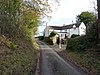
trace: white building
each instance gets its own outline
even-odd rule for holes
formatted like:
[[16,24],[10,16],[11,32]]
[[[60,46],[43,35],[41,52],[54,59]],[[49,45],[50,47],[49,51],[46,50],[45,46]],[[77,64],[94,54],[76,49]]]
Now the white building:
[[81,36],[86,34],[86,27],[84,23],[82,22],[80,26],[79,27],[79,35]]
[[66,33],[67,37],[69,37],[70,38],[72,34],[76,34],[81,36],[86,34],[86,27],[84,23],[83,22],[81,23],[76,23],[68,25],[60,26],[47,26],[45,29],[45,37],[48,37],[52,31],[57,31],[59,34],[60,35],[63,37]]

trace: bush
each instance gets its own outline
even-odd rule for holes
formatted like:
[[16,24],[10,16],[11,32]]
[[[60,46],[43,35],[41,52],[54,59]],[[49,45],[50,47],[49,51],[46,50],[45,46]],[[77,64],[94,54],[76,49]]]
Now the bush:
[[48,43],[49,45],[53,45],[53,41],[52,38],[49,38]]
[[73,38],[69,38],[68,41],[66,49],[68,49],[72,51],[82,51],[88,47],[87,40],[86,41],[86,36],[80,36],[82,37]]
[[72,38],[79,37],[79,35],[75,34],[74,34],[70,37]]
[[94,42],[94,46],[98,41],[98,34],[96,33],[98,33],[97,29],[97,25],[95,23],[91,25],[90,25],[86,32],[87,32],[86,35],[88,42],[92,43],[93,44]]
[[39,40],[44,40],[44,36],[39,36]]
[[91,25],[88,29],[87,31],[87,35],[85,36],[76,37],[78,36],[73,34],[71,37],[71,38],[68,39],[68,41],[66,49],[68,49],[72,51],[76,51],[74,50],[79,51],[83,51],[85,49],[92,48],[96,47],[97,43],[97,38],[96,29],[95,25]]
[[58,33],[54,31],[52,31],[49,36],[48,41],[46,40],[49,45],[53,45],[53,37]]
[[50,45],[54,45],[53,44],[52,38],[48,37],[45,37],[44,41],[48,44]]
[[58,33],[54,31],[51,32],[49,37],[52,37],[56,35]]

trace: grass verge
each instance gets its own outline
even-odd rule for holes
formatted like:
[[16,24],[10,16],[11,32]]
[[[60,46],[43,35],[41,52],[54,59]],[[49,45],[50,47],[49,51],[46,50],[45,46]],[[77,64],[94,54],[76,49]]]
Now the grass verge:
[[2,44],[4,45],[0,44],[0,75],[32,75],[34,73],[37,61],[37,52],[35,48],[34,48],[32,43],[30,41],[23,39],[17,39],[16,42],[15,42],[18,47],[19,48],[13,49],[11,49],[4,44]]
[[100,73],[100,60],[98,58],[100,57],[94,57],[94,55],[89,54],[91,53],[83,52],[74,52],[66,50],[66,55],[67,53],[68,58],[72,60],[72,62],[76,62],[74,63],[76,64],[82,68],[83,70],[87,71],[89,75],[99,75]]

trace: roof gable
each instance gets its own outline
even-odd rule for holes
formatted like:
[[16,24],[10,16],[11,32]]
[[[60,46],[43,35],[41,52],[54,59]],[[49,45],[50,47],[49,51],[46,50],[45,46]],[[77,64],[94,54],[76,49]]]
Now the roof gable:
[[85,24],[82,22],[79,27],[79,28],[82,27],[86,28]]

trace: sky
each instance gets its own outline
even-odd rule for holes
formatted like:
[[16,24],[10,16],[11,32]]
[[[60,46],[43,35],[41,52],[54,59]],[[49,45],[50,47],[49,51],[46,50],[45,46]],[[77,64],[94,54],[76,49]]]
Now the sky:
[[[48,21],[47,25],[49,26],[53,25],[51,26],[62,26],[63,24],[67,25],[73,23],[71,22],[75,23],[76,21],[76,16],[82,12],[85,11],[93,11],[94,9],[93,10],[94,4],[93,2],[97,0],[61,0],[60,5],[61,6],[55,7],[55,4],[54,6],[52,5],[53,12],[51,13],[52,19],[51,17],[50,21]],[[42,25],[44,26],[39,26],[38,31],[41,35],[41,31],[42,33],[44,29],[46,24]]]

